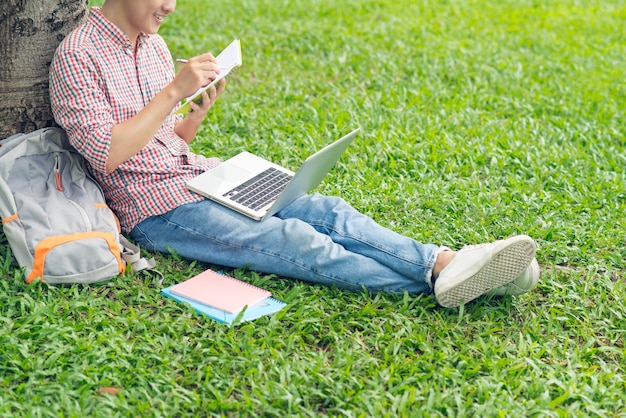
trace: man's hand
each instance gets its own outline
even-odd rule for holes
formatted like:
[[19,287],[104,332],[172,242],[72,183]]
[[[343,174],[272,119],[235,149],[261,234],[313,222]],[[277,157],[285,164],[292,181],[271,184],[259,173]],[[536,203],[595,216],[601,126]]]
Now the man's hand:
[[202,122],[206,116],[209,110],[215,103],[224,90],[226,83],[226,79],[222,79],[218,83],[202,93],[202,102],[198,104],[194,102],[189,102],[191,109],[185,118],[175,126],[175,133],[182,138],[188,143],[192,141],[196,134]]
[[203,92],[201,96],[202,100],[199,104],[192,101],[189,103],[191,110],[186,117],[190,117],[204,119],[209,109],[214,105],[218,98],[225,89],[226,80],[222,78],[216,85],[212,86],[207,90]]
[[193,94],[202,87],[206,86],[216,78],[220,71],[219,63],[211,53],[206,53],[189,59],[185,65],[180,70],[172,82],[172,87],[174,87],[180,96],[181,100]]

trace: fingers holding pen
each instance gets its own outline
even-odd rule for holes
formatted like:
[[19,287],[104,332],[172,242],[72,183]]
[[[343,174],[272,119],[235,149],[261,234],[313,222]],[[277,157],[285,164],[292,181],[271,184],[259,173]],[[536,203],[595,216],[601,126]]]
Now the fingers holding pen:
[[185,62],[184,66],[180,70],[176,77],[178,79],[186,94],[191,94],[197,90],[198,88],[206,86],[216,78],[220,72],[220,68],[214,56],[210,53],[206,53],[201,55],[191,58]]
[[208,84],[216,78],[220,71],[220,67],[215,57],[211,53],[207,53],[191,58],[184,67],[190,67],[190,70],[199,78],[198,81],[204,83],[199,86],[204,86]]

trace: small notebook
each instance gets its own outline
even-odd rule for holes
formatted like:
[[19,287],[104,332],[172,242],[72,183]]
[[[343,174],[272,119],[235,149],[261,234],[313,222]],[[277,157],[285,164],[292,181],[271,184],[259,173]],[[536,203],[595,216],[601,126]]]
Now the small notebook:
[[209,269],[194,277],[178,284],[170,287],[171,293],[208,306],[220,310],[230,313],[237,313],[243,310],[247,306],[255,305],[271,296],[271,292],[231,277],[216,272]]

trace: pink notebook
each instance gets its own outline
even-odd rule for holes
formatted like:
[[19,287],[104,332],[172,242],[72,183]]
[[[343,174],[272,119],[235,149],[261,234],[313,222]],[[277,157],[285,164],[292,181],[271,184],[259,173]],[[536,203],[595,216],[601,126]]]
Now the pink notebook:
[[171,287],[170,291],[174,294],[211,307],[225,311],[229,313],[237,313],[243,310],[246,305],[250,306],[258,303],[271,296],[270,292],[234,278],[218,273],[209,269],[194,277]]

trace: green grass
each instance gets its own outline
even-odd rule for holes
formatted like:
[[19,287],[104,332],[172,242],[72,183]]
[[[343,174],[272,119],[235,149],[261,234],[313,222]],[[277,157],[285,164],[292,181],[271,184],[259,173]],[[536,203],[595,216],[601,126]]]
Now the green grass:
[[[625,224],[626,40],[623,29],[626,6],[617,0],[470,1],[347,0],[210,2],[183,0],[161,31],[176,58],[210,51],[217,53],[237,36],[242,42],[244,65],[229,79],[228,88],[211,113],[193,147],[196,152],[227,157],[245,148],[293,168],[309,153],[359,125],[364,130],[319,190],[341,196],[385,225],[419,240],[455,247],[526,233],[537,239],[543,279],[535,291],[517,298],[481,299],[459,309],[438,308],[432,296],[378,295],[351,293],[241,270],[227,272],[269,289],[289,306],[274,316],[230,327],[202,318],[184,306],[159,295],[156,279],[138,274],[123,276],[101,286],[50,287],[44,284],[27,286],[2,241],[0,265],[0,415],[7,416],[530,416],[626,416],[626,359]],[[169,285],[209,267],[172,257],[156,257]],[[100,387],[120,388],[119,396],[97,394]]]

